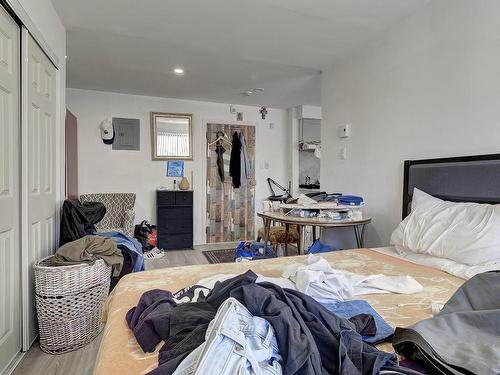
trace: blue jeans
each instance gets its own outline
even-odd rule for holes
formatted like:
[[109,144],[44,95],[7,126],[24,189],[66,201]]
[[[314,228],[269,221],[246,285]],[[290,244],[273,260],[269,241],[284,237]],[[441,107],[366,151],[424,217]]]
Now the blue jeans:
[[212,374],[221,375],[239,374],[258,375],[278,375],[282,374],[280,362],[281,358],[278,352],[278,348],[273,328],[268,321],[262,318],[252,316],[246,308],[234,298],[228,298],[219,308],[215,317],[211,322],[206,333],[206,341],[187,356],[176,369],[173,375],[208,375]]
[[373,344],[386,341],[394,334],[394,330],[372,307],[366,300],[351,300],[349,301],[343,301],[322,303],[323,306],[337,315],[347,319],[359,314],[365,313],[373,316],[376,324],[377,332],[375,336],[363,336],[363,341]]

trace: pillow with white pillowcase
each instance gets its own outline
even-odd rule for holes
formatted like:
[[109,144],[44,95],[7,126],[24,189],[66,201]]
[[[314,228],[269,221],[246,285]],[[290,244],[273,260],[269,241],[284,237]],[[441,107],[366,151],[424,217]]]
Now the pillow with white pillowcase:
[[469,265],[476,265],[494,262],[500,262],[500,205],[495,205],[471,203],[458,203],[441,200],[415,188],[414,190],[410,214],[400,223],[391,236],[391,244],[401,251],[408,251],[450,259],[456,262]]

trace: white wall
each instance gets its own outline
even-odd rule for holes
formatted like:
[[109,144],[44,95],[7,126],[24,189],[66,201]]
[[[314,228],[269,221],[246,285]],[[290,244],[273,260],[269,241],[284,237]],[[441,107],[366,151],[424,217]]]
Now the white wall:
[[57,56],[61,63],[64,65],[64,57],[66,53],[66,30],[50,0],[17,0],[29,16],[50,47]]
[[[189,113],[193,113],[194,161],[185,162],[186,176],[190,179],[192,170],[194,174],[194,237],[195,244],[205,243],[205,212],[206,184],[204,180],[206,165],[206,122],[237,123],[234,115],[230,114],[228,104],[173,99],[130,95],[74,89],[67,89],[67,106],[78,118],[78,142],[79,194],[94,192],[133,192],[137,193],[136,210],[136,221],[147,219],[156,222],[155,201],[155,189],[161,185],[171,187],[173,179],[165,177],[166,161],[151,161],[150,117],[150,111]],[[266,119],[261,121],[258,107],[236,106],[237,110],[244,112],[244,121],[240,123],[256,125],[256,211],[261,210],[261,200],[269,195],[266,178],[271,177],[284,184],[289,181],[288,162],[288,152],[287,111],[278,109],[270,109]],[[141,151],[113,151],[110,146],[104,145],[100,137],[99,124],[105,117],[123,117],[140,119]],[[269,169],[264,169],[265,162],[269,162]],[[273,128],[269,128],[271,123],[275,124]]]
[[56,159],[56,163],[58,167],[56,171],[56,179],[59,189],[56,199],[60,202],[64,199],[65,189],[65,171],[64,167],[65,163],[64,148],[64,127],[66,108],[65,98],[66,82],[66,30],[50,0],[16,0],[11,2],[15,10],[20,5],[38,31],[38,34],[31,30],[34,35],[41,35],[46,43],[58,59],[58,66],[57,81],[58,89],[57,106],[58,116],[57,121],[56,142],[57,148]]
[[[391,233],[401,218],[403,160],[500,152],[500,0],[443,0],[431,3],[418,13],[411,16],[388,31],[360,52],[324,71],[322,83],[322,185],[331,191],[340,191],[363,195],[367,203],[367,213],[373,217],[367,244],[372,246],[388,244]],[[337,136],[337,125],[352,123],[352,136],[342,141]],[[347,146],[348,160],[339,160],[339,153],[342,146]]]

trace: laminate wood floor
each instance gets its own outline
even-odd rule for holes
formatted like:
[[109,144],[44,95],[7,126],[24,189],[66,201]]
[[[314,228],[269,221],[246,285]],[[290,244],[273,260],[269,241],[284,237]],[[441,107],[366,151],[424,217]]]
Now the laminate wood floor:
[[[38,343],[35,343],[25,355],[14,371],[12,375],[85,375],[92,374],[101,339],[101,334],[96,339],[85,347],[76,351],[55,356],[47,354],[41,351]],[[218,244],[210,244],[195,246],[195,249],[168,251],[163,258],[152,260],[147,259],[145,266],[146,270],[170,267],[201,264],[209,263],[201,252],[205,250],[233,248],[238,243],[220,243]]]

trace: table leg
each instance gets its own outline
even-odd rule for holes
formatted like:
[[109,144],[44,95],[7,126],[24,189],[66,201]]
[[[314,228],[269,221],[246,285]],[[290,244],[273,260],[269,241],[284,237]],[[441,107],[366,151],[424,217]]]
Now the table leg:
[[356,225],[353,226],[354,231],[357,245],[358,248],[363,248],[364,246],[364,231],[365,233],[366,224],[359,225],[361,226]]
[[270,228],[271,224],[271,220],[266,218],[264,218],[264,244],[265,242],[266,246],[269,240]]
[[299,255],[303,255],[302,249],[303,233],[303,226],[299,224],[297,226],[298,230],[298,234],[299,236],[297,245],[298,249],[298,253]]
[[364,238],[365,230],[367,225],[363,223],[361,232],[360,237],[360,244],[363,249],[364,246]]
[[315,226],[312,227],[313,243],[316,241],[317,237],[317,227]]
[[285,233],[286,231],[285,240],[285,245],[284,243],[285,249],[285,256],[288,256],[288,249],[289,231],[289,224],[287,223],[285,223]]

